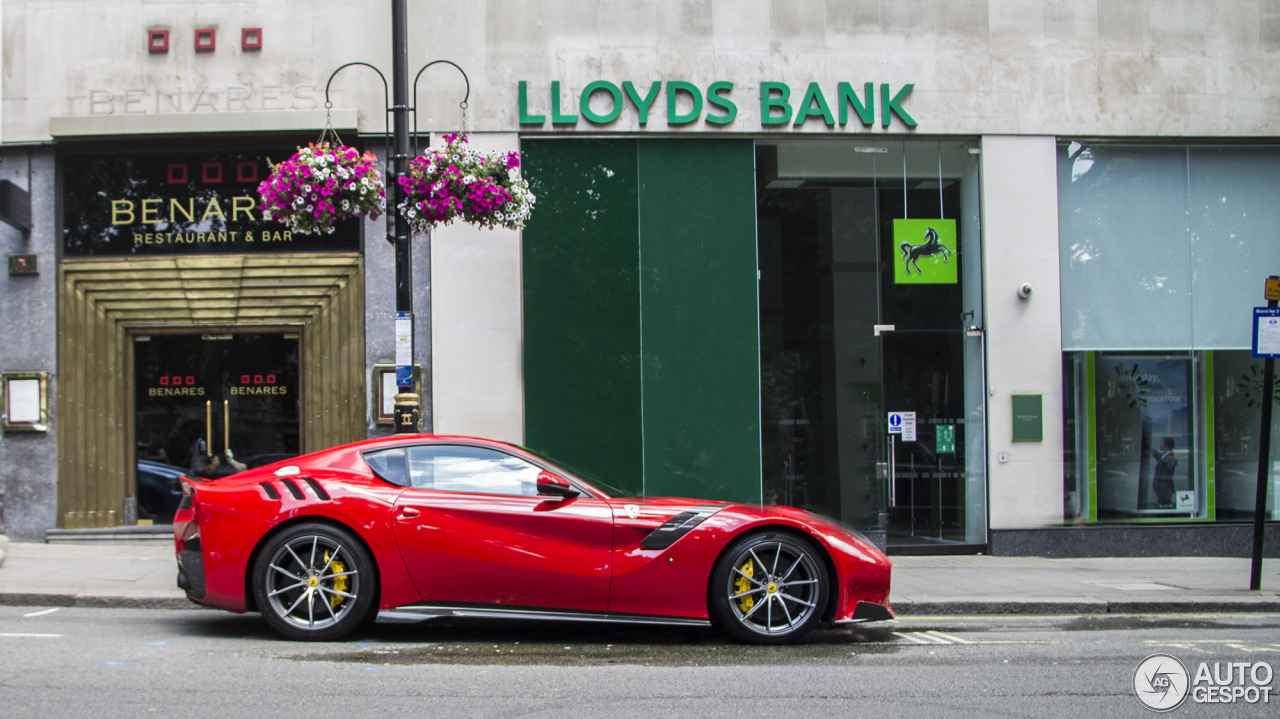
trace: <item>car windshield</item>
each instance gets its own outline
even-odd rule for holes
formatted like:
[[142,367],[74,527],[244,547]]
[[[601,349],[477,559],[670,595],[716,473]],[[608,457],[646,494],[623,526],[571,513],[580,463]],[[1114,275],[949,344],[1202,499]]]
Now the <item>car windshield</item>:
[[613,486],[596,478],[590,474],[579,470],[559,460],[550,457],[546,454],[520,445],[512,445],[534,456],[551,465],[561,469],[575,478],[587,483],[608,497],[616,499],[637,496],[633,493]]

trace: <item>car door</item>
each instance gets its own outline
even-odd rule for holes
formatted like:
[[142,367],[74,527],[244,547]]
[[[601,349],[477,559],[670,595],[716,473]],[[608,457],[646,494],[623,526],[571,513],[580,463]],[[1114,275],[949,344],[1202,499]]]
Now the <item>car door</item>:
[[610,584],[613,520],[607,502],[587,495],[566,499],[537,495],[536,478],[542,469],[524,458],[490,447],[460,444],[422,444],[399,449],[406,464],[407,489],[398,498],[393,515],[394,531],[402,553],[423,602],[468,603],[594,611],[606,611]]

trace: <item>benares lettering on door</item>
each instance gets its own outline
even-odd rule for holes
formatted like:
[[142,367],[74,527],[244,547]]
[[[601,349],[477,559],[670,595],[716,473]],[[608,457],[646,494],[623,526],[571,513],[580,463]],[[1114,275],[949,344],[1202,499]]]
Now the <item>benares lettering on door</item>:
[[[667,126],[687,125],[703,118],[712,127],[728,125],[737,118],[739,108],[732,96],[735,83],[719,80],[703,88],[693,83],[680,80],[656,81],[643,88],[628,80],[618,84],[603,79],[586,84],[576,99],[565,102],[559,81],[552,81],[546,98],[531,98],[527,80],[518,82],[519,121],[522,126],[545,125],[549,113],[552,125],[576,125],[580,114],[588,123],[606,125],[617,120],[629,104],[641,128],[648,125],[651,110],[662,111],[659,96],[664,94]],[[915,85],[911,83],[902,84],[895,92],[889,83],[881,83],[877,94],[875,82],[865,82],[860,87],[850,82],[838,82],[835,88],[823,88],[819,82],[810,82],[802,92],[795,92],[786,82],[760,82],[757,91],[761,127],[803,126],[807,120],[821,121],[828,127],[843,126],[855,121],[868,128],[876,124],[879,103],[879,123],[888,130],[895,116],[910,130],[919,125],[903,106]]]
[[63,183],[63,255],[131,255],[341,251],[360,251],[359,220],[340,221],[332,234],[307,235],[291,232],[284,224],[266,218],[259,206],[258,184],[267,178],[271,166],[295,153],[295,143],[268,149],[155,150],[147,148],[134,152],[69,151],[61,158]]

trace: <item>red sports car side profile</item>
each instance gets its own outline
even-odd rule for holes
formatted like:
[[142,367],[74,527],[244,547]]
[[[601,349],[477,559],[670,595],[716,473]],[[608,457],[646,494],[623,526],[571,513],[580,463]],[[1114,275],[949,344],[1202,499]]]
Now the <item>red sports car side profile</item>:
[[398,435],[344,445],[216,479],[184,479],[183,497],[174,521],[179,586],[197,603],[238,613],[256,610],[279,633],[297,640],[333,640],[374,619],[407,621],[465,617],[717,626],[741,640],[756,643],[794,642],[816,626],[889,619],[890,561],[860,534],[803,510],[779,506],[634,496],[599,481],[585,479],[528,449],[493,440],[424,434]]

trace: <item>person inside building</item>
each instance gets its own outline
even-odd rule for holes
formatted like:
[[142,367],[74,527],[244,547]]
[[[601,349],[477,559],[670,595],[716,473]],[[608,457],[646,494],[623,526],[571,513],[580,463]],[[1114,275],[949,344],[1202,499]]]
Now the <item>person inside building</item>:
[[1155,469],[1152,488],[1156,498],[1156,503],[1162,507],[1176,507],[1175,499],[1174,478],[1178,463],[1173,451],[1175,446],[1175,440],[1167,436],[1162,438],[1159,450],[1151,453],[1157,461]]

